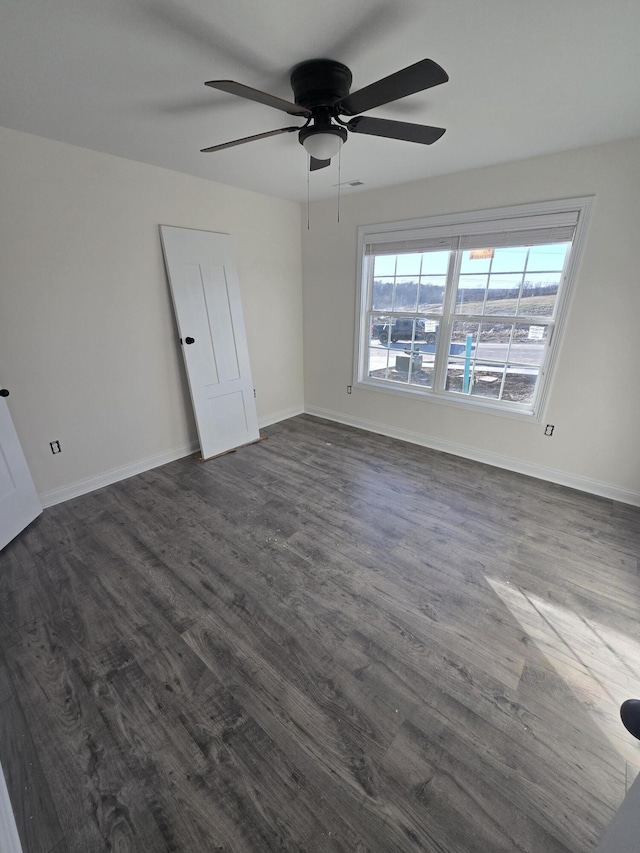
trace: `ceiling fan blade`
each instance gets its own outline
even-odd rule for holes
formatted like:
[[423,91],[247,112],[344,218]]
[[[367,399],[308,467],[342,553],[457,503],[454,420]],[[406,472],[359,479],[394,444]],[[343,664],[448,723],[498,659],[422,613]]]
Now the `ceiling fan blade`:
[[310,161],[310,171],[314,171],[330,166],[331,162],[331,159],[325,160],[321,160],[311,156]]
[[231,80],[216,80],[206,82],[205,85],[210,87],[284,111],[291,115],[307,117],[311,116],[311,112],[304,107],[245,85],[236,82]]
[[441,128],[377,118],[359,116],[350,120],[347,124],[347,128],[353,132],[429,145],[435,142],[445,133],[445,129]]
[[238,139],[203,149],[201,149],[201,153],[209,153],[221,150],[257,140],[281,134],[300,130],[300,127],[290,127],[282,128]]
[[404,97],[446,82],[449,78],[446,72],[436,63],[429,59],[424,59],[349,95],[336,105],[341,114],[353,116]]

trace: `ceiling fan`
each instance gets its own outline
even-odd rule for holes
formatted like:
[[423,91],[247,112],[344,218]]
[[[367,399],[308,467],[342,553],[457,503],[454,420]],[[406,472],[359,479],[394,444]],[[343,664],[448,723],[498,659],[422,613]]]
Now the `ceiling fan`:
[[[447,73],[436,63],[429,59],[424,59],[353,93],[349,92],[352,80],[351,70],[342,63],[327,59],[315,59],[300,63],[292,69],[290,80],[294,95],[294,103],[231,80],[212,80],[204,85],[251,100],[306,119],[305,125],[280,128],[202,149],[202,153],[213,152],[271,136],[298,131],[299,140],[311,157],[310,168],[316,170],[328,166],[347,138],[348,131],[429,145],[438,140],[445,132],[444,128],[363,116],[359,114],[407,96],[444,83],[449,79]],[[353,117],[345,121],[340,116]]]

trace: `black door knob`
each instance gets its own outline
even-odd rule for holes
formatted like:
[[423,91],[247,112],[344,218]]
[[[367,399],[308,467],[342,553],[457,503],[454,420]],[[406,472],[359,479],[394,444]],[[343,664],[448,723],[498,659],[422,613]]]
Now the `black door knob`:
[[196,340],[192,337],[186,337],[185,339],[185,343],[188,345],[193,344],[195,341]]
[[8,389],[0,389],[0,397],[8,397],[10,392],[9,393]]
[[627,730],[635,737],[640,739],[640,700],[636,699],[628,699],[622,703],[620,710],[621,719]]

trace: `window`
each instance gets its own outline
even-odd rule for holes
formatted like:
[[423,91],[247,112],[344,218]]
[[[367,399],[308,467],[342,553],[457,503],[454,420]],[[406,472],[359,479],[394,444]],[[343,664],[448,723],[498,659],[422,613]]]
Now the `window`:
[[424,396],[443,402],[483,407],[533,418],[541,414],[568,301],[591,199],[569,200],[359,228],[361,285],[356,384]]

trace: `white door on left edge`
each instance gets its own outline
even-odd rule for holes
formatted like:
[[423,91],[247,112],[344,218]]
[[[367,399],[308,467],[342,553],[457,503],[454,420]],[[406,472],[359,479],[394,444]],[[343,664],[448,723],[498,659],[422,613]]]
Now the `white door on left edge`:
[[14,538],[43,511],[15,429],[5,398],[8,394],[7,389],[2,389],[0,400],[0,548],[4,548]]
[[233,259],[230,235],[168,226],[160,226],[164,254],[197,426],[202,457],[206,459],[259,439],[259,431],[238,280]]

